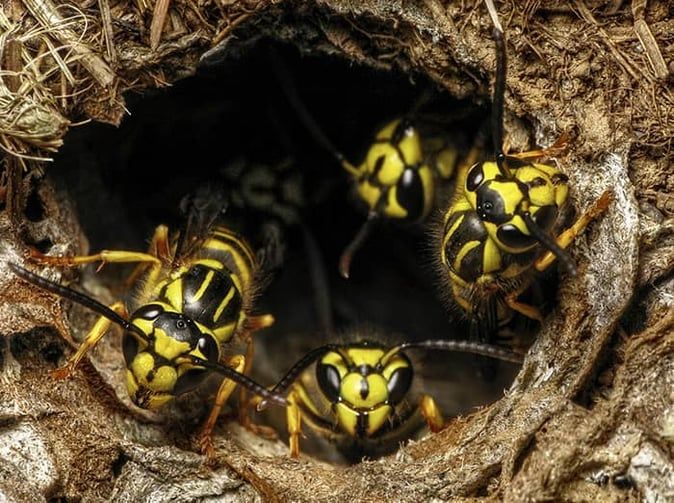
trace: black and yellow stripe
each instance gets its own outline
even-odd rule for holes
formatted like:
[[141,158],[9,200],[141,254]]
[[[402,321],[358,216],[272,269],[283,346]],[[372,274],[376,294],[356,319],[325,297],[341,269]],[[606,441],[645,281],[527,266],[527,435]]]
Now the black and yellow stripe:
[[397,119],[388,123],[378,132],[363,161],[353,172],[357,192],[371,212],[375,212],[385,217],[410,221],[420,221],[428,216],[435,198],[435,175],[448,179],[452,175],[457,158],[456,149],[444,142],[422,138],[419,131],[408,119]]
[[190,259],[166,280],[158,284],[156,291],[156,297],[160,302],[164,302],[212,330],[220,343],[228,341],[245,320],[245,310],[250,300],[252,284],[256,267],[255,257],[246,242],[234,232],[222,227],[215,227],[204,240],[200,249],[194,254],[194,258]]

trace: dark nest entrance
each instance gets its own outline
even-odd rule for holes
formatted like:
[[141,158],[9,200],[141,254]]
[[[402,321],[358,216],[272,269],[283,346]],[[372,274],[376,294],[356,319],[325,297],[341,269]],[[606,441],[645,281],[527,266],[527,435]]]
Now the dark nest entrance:
[[[20,260],[26,241],[59,254],[82,251],[87,237],[92,247],[141,249],[157,222],[178,223],[178,199],[240,155],[250,162],[277,163],[290,154],[309,178],[305,186],[317,197],[308,220],[326,266],[336,328],[365,321],[410,338],[460,335],[466,328],[450,320],[416,254],[425,234],[408,229],[384,227],[356,258],[351,282],[342,282],[335,273],[336,257],[363,217],[348,201],[345,177],[295,120],[268,71],[263,40],[278,39],[301,92],[334,142],[356,160],[367,138],[380,122],[404,110],[428,87],[441,90],[434,99],[443,114],[454,106],[449,96],[472,107],[485,107],[493,70],[492,28],[481,3],[416,2],[402,6],[388,2],[258,3],[161,2],[131,9],[126,2],[86,3],[64,27],[48,2],[28,0],[11,8],[0,22],[9,36],[2,39],[4,67],[14,72],[2,79],[1,145],[24,158],[6,156],[3,187],[0,329],[6,340],[0,389],[3,421],[2,492],[18,499],[65,498],[190,499],[223,494],[289,500],[410,500],[457,497],[590,500],[667,494],[671,487],[671,386],[672,318],[668,315],[672,288],[671,177],[672,97],[667,64],[671,59],[671,9],[667,2],[591,4],[578,0],[571,6],[497,4],[508,40],[507,123],[515,149],[552,141],[563,131],[573,131],[573,144],[560,166],[571,178],[573,209],[579,212],[607,188],[616,194],[612,209],[572,249],[581,269],[577,279],[561,278],[549,314],[510,391],[493,405],[470,413],[471,406],[492,401],[508,380],[481,381],[470,359],[433,358],[421,369],[449,414],[463,412],[444,432],[406,447],[393,456],[344,468],[309,460],[287,460],[285,445],[265,443],[232,424],[217,431],[221,466],[207,471],[192,451],[189,436],[197,424],[205,396],[178,405],[173,421],[162,425],[130,416],[113,395],[123,368],[113,337],[100,348],[90,366],[68,383],[54,383],[47,375],[63,348],[53,330],[89,327],[92,318],[76,308],[65,316],[63,304],[15,279],[3,263]],[[320,333],[314,307],[290,308],[285,291],[307,304],[312,291],[301,232],[290,233],[286,267],[274,276],[259,307],[280,312],[277,326],[262,337],[255,373],[270,383],[286,365],[275,365],[278,353],[291,362],[306,350],[307,334]],[[74,129],[54,166],[30,159],[59,147],[69,123],[86,117],[117,124],[123,116],[123,90],[150,88],[191,75],[206,50],[211,63],[197,78],[177,83],[172,90],[139,99],[124,95],[133,114],[118,131],[98,125]],[[119,285],[116,269],[109,266],[100,277],[83,272],[79,285],[108,302],[114,294],[99,285]],[[59,190],[40,183],[40,205],[18,189],[45,170]],[[391,291],[404,287],[415,290],[403,309],[392,309]],[[84,43],[60,59],[44,53],[44,47],[72,47],[80,39]],[[458,403],[447,389],[460,390]],[[308,57],[301,61],[292,45]]]
[[[59,191],[69,195],[92,251],[103,249],[144,250],[154,227],[164,222],[179,230],[184,222],[178,210],[182,197],[207,184],[235,192],[224,221],[250,238],[258,249],[266,244],[271,226],[279,233],[284,261],[269,272],[254,311],[274,313],[276,325],[258,335],[253,376],[270,385],[302,355],[321,344],[375,339],[390,347],[401,341],[435,338],[466,339],[469,327],[458,311],[450,312],[437,291],[430,224],[408,225],[391,223],[378,229],[355,260],[352,280],[342,280],[337,271],[338,256],[365,218],[353,195],[347,175],[305,129],[285,96],[271,64],[271,57],[278,59],[295,78],[297,89],[329,136],[357,163],[379,126],[418,107],[417,120],[431,121],[468,150],[468,137],[475,135],[487,113],[486,107],[467,100],[454,100],[422,75],[372,69],[335,57],[301,57],[294,47],[263,40],[236,58],[202,66],[197,75],[161,92],[129,97],[130,117],[117,129],[97,124],[72,131],[49,174]],[[453,416],[498,399],[513,379],[515,367],[454,354],[443,354],[416,359],[417,381],[425,382],[424,391],[436,397],[445,414]],[[296,216],[282,218],[271,209],[236,206],[250,188],[241,178],[261,167],[282,173],[268,190],[263,179],[255,185],[262,197],[272,197]],[[122,282],[130,268],[107,266],[108,285]],[[327,444],[312,449],[322,458],[340,460],[334,446]],[[269,419],[284,436],[284,414],[272,414]],[[448,193],[438,199],[446,200],[454,186],[450,182],[441,187]],[[303,442],[303,451],[311,452],[312,440]],[[348,452],[347,459],[358,460],[362,454]],[[395,440],[384,450],[393,452],[398,444]],[[418,392],[409,397],[418,401]]]

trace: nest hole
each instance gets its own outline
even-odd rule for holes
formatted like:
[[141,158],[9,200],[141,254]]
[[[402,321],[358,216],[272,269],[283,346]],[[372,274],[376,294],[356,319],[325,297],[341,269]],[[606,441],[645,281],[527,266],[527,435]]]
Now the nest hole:
[[[423,76],[362,67],[331,56],[301,56],[294,47],[265,39],[239,56],[227,58],[164,90],[125,96],[131,113],[118,129],[97,123],[71,130],[49,173],[58,189],[69,193],[92,251],[103,249],[144,250],[155,226],[162,223],[176,229],[181,227],[180,200],[203,184],[232,184],[231,167],[288,165],[300,175],[303,204],[299,211],[300,221],[284,229],[284,263],[265,280],[255,313],[273,312],[276,325],[256,335],[256,354],[252,376],[264,384],[272,384],[308,350],[322,343],[355,340],[372,333],[389,345],[405,340],[467,338],[469,325],[439,297],[427,226],[409,227],[392,224],[382,225],[356,256],[350,281],[342,280],[337,271],[338,256],[362,223],[365,216],[352,197],[347,177],[329,153],[316,143],[290,106],[268,60],[276,54],[292,75],[298,92],[328,137],[352,162],[358,162],[379,126],[412,110],[422,95],[430,100],[422,108],[435,118],[451,118],[442,127],[470,141],[490,112],[480,101],[456,101]],[[435,397],[447,418],[498,399],[513,380],[515,368],[463,355],[419,355],[415,362],[416,375],[423,381],[423,390]],[[229,208],[227,215],[256,247],[265,240],[264,216]],[[331,461],[353,460],[314,437],[307,429],[309,440],[302,443],[303,451]],[[557,277],[553,274],[539,282],[530,295],[552,301]],[[126,275],[125,268],[109,266],[101,277],[110,287]],[[271,412],[262,419],[284,435],[284,416]],[[329,321],[321,318],[316,298],[327,298]],[[310,272],[315,266],[323,270],[326,281],[318,285]],[[318,260],[310,258],[307,233],[318,249]]]

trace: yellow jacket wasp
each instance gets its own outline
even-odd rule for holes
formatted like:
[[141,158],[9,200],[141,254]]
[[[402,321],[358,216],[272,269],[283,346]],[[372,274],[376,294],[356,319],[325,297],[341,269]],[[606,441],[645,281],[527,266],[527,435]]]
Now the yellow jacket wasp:
[[272,58],[273,66],[286,96],[306,128],[318,144],[332,155],[351,178],[357,195],[367,209],[367,219],[340,256],[339,267],[340,274],[345,278],[349,278],[351,259],[367,238],[378,221],[388,219],[411,223],[417,223],[426,219],[430,213],[436,198],[437,181],[452,178],[458,158],[458,148],[446,138],[436,135],[422,134],[421,129],[409,115],[389,121],[376,133],[361,163],[357,165],[350,162],[328,139],[299,97],[288,72],[278,60],[278,55],[274,54]]
[[[271,392],[282,394],[288,393],[287,423],[291,456],[299,456],[299,442],[302,422],[321,435],[336,441],[351,441],[366,449],[374,443],[384,443],[410,433],[414,416],[420,414],[432,431],[439,431],[446,425],[433,397],[423,394],[417,405],[411,405],[407,399],[414,376],[412,363],[404,351],[412,349],[426,349],[472,353],[521,364],[521,355],[499,347],[475,342],[450,340],[427,340],[415,342],[407,342],[388,348],[378,343],[365,341],[347,344],[328,344],[312,350],[296,363],[274,387]],[[308,368],[315,363],[315,369],[312,374]],[[263,409],[265,399],[257,407]]]
[[169,240],[168,228],[162,224],[156,229],[147,253],[105,250],[95,255],[64,257],[45,256],[34,250],[30,253],[34,261],[44,264],[67,267],[90,263],[139,263],[131,278],[144,277],[130,316],[124,303],[119,301],[108,307],[88,296],[45,279],[15,264],[9,264],[13,272],[23,279],[41,288],[79,304],[101,315],[77,351],[64,366],[53,372],[55,378],[67,378],[85,355],[108,331],[113,322],[124,329],[122,347],[126,365],[126,385],[132,401],[141,408],[157,409],[174,398],[195,388],[211,373],[221,374],[225,378],[219,388],[210,414],[198,439],[203,453],[213,456],[211,434],[220,411],[237,384],[278,405],[287,405],[285,397],[268,390],[245,375],[250,358],[239,354],[232,356],[223,364],[222,347],[230,342],[235,335],[248,343],[250,357],[252,353],[251,332],[269,325],[274,321],[270,315],[252,316],[250,312],[255,289],[256,259],[247,243],[227,228],[213,224],[221,208],[202,198],[194,201],[194,211],[189,211],[185,232]]
[[[564,250],[587,225],[606,210],[612,198],[610,191],[605,193],[567,229],[556,236],[551,235],[557,221],[560,207],[566,202],[568,194],[568,177],[555,167],[532,161],[550,154],[558,148],[513,154],[503,153],[503,124],[506,64],[506,49],[504,35],[492,2],[487,0],[488,9],[494,24],[497,66],[492,107],[492,130],[494,159],[465,165],[459,168],[455,195],[443,218],[439,255],[442,274],[450,280],[452,298],[477,323],[479,332],[493,332],[501,318],[507,315],[507,308],[533,319],[542,320],[542,315],[536,307],[517,300],[529,285],[532,270],[543,271],[558,258],[569,274],[576,274],[575,263]],[[505,302],[505,306],[496,306],[496,300]]]

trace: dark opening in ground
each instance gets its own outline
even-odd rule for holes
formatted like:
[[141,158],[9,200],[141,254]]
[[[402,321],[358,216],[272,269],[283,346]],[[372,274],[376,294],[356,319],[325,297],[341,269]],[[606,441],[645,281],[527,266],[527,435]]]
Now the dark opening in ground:
[[[382,225],[355,258],[350,281],[342,280],[337,271],[338,256],[364,220],[364,214],[354,202],[346,174],[306,130],[285,97],[269,65],[269,42],[264,42],[241,57],[208,68],[170,88],[140,96],[126,96],[130,113],[119,129],[97,124],[77,128],[70,133],[50,173],[60,189],[71,193],[92,251],[107,249],[144,250],[155,226],[161,223],[180,228],[179,203],[184,196],[205,183],[232,183],[222,171],[234,166],[285,165],[302,179],[305,204],[300,213],[302,224],[283,229],[286,242],[283,264],[269,278],[254,312],[275,314],[275,326],[257,334],[253,376],[264,384],[273,384],[289,366],[312,348],[324,343],[358,339],[365,327],[374,328],[391,346],[402,340],[467,338],[467,323],[439,299],[427,226]],[[375,130],[386,122],[411,110],[422,94],[430,97],[423,109],[434,117],[459,117],[444,124],[449,134],[472,136],[489,112],[470,103],[455,102],[420,75],[376,71],[334,58],[301,57],[294,48],[273,44],[296,83],[299,94],[333,143],[354,163],[359,162]],[[465,412],[499,398],[514,376],[515,366],[495,365],[489,379],[483,378],[483,366],[472,356],[448,354],[415,354],[416,373],[424,382],[424,391],[434,396],[447,417]],[[258,247],[264,238],[263,217],[250,218],[232,207],[228,213]],[[283,416],[279,413],[264,417],[283,433]],[[316,269],[325,272],[326,283],[318,283],[311,278]],[[330,447],[319,446],[321,456],[335,460]],[[118,279],[110,265],[105,281]],[[308,247],[307,232],[317,247],[312,253]],[[303,450],[311,452],[310,442],[302,441]],[[332,335],[325,329],[332,319]]]

